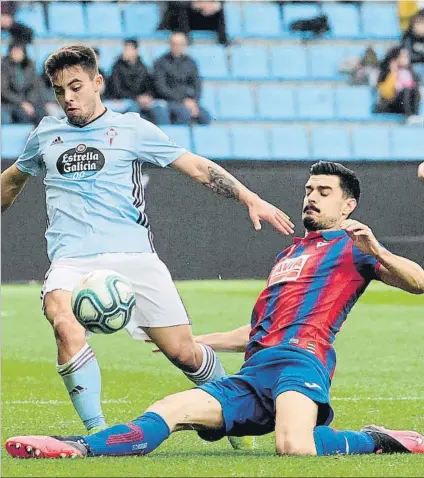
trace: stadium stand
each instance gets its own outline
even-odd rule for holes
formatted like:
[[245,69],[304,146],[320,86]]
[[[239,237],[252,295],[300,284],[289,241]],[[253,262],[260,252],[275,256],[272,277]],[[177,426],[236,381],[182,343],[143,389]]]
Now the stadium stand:
[[382,160],[390,158],[389,135],[389,129],[375,126],[367,126],[365,127],[361,126],[352,130],[352,145],[353,149],[352,154],[353,158],[359,160]]
[[192,128],[193,140],[193,149],[199,154],[212,159],[230,159],[233,157],[229,129],[225,126],[196,126]]
[[[200,103],[212,114],[214,124],[207,127],[164,127],[165,132],[176,141],[200,154],[216,159],[297,160],[327,159],[348,160],[417,160],[422,147],[423,129],[418,126],[406,126],[403,116],[374,114],[375,92],[370,85],[348,86],[347,76],[339,72],[340,63],[346,57],[360,55],[371,41],[380,58],[400,37],[396,6],[388,3],[364,2],[360,5],[326,2],[322,4],[289,4],[279,5],[275,2],[226,2],[225,9],[227,32],[236,43],[228,47],[215,44],[215,37],[207,34],[195,34],[188,53],[195,59],[204,82]],[[46,11],[40,2],[23,3],[15,17],[35,30],[37,39],[28,49],[29,57],[35,61],[38,74],[42,71],[44,59],[58,47],[75,40],[99,47],[102,68],[107,76],[121,51],[122,38],[135,37],[140,41],[139,52],[148,68],[167,49],[168,32],[156,31],[160,21],[160,4],[153,2],[91,3],[75,2],[50,2]],[[331,31],[320,38],[299,42],[301,34],[289,32],[289,25],[296,20],[315,17],[321,13],[328,15]],[[15,158],[22,149],[29,131],[28,125],[6,125],[2,127],[3,158]],[[2,55],[8,53],[3,41]],[[424,101],[420,110],[424,114]]]
[[[15,17],[16,21],[24,24],[28,26],[33,29],[36,33],[38,37],[45,37],[47,34],[47,29],[46,20],[42,5],[38,2],[34,4],[27,7],[27,8],[18,10]],[[69,22],[68,27],[69,29]]]
[[[72,37],[81,38],[85,37],[88,33],[85,20],[83,6],[77,2],[72,3],[70,2],[53,2],[48,5],[49,31],[51,37]],[[72,25],[70,25],[70,19],[72,19]]]

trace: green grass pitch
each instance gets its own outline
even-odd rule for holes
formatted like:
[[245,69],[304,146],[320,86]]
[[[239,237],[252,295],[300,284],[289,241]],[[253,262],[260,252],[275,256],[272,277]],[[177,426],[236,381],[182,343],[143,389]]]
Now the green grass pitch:
[[[332,391],[332,402],[336,412],[335,427],[341,429],[359,429],[362,425],[373,423],[401,429],[415,429],[424,433],[424,296],[413,296],[375,283],[364,295],[352,312],[336,342],[338,365]],[[16,460],[2,454],[2,476],[123,476],[127,477],[144,476],[424,476],[424,455],[305,457],[278,457],[274,454],[273,435],[259,437],[255,452],[234,452],[225,438],[217,443],[202,442],[194,432],[181,432],[172,436],[155,452],[145,457],[63,460]],[[64,387],[55,370],[55,346],[51,329],[40,313],[39,285],[5,285],[2,290],[2,441],[11,435],[30,434],[82,434],[83,429],[71,405]],[[165,395],[189,388],[188,380],[161,355],[151,353],[152,346],[131,340],[125,331],[111,336],[96,336],[91,341],[102,368],[104,411],[110,424],[127,421],[140,415],[149,404]],[[194,323],[193,328],[195,333],[230,329],[248,322],[252,306],[263,284],[259,281],[179,282],[178,287]],[[220,354],[228,372],[236,372],[242,361],[241,354]]]

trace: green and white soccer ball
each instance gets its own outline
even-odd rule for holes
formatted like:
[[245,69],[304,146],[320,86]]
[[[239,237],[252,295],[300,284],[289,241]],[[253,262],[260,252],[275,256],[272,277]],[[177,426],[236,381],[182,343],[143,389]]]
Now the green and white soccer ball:
[[129,323],[135,312],[136,305],[136,301],[133,289],[128,279],[112,270],[96,270],[83,276],[73,291],[71,301],[73,312],[78,321],[84,328],[93,333],[110,334],[114,333],[122,329]]

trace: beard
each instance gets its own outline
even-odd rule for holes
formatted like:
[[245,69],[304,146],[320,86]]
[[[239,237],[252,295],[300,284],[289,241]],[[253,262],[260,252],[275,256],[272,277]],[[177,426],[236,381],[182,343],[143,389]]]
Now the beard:
[[303,216],[303,224],[306,230],[310,232],[330,229],[333,228],[337,221],[335,219],[331,218],[321,218],[321,220],[313,218],[314,217],[309,216],[305,216],[304,218]]
[[77,126],[83,126],[90,121],[94,113],[95,109],[95,107],[93,107],[93,109],[84,114],[84,113],[77,116],[74,115],[70,116],[67,115],[67,118],[70,123]]
[[303,224],[306,230],[309,231],[316,231],[321,229],[321,225],[319,221],[317,221],[311,217],[309,216],[307,216],[303,218]]

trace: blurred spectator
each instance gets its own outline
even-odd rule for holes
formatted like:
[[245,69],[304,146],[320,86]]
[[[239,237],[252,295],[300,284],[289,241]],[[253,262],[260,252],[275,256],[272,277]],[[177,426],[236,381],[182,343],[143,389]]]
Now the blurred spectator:
[[410,118],[410,123],[414,120],[419,110],[420,97],[419,82],[418,78],[411,67],[408,50],[398,47],[393,47],[388,52],[382,63],[377,85],[380,97],[376,107],[376,111],[382,113],[394,113],[403,114]]
[[168,102],[168,117],[175,124],[190,124],[192,121],[200,124],[209,124],[210,120],[210,116],[206,110],[199,106],[199,102],[201,91],[201,82],[195,61],[185,53],[187,42],[186,36],[182,33],[174,33],[170,39],[170,51],[158,59],[154,65],[154,78],[156,93],[158,97]]
[[17,2],[13,1],[2,1],[1,4],[1,14],[10,14],[13,18],[15,14],[17,9]]
[[40,90],[40,81],[36,74],[34,65],[31,60],[27,57],[25,45],[12,43],[9,47],[9,51],[8,55],[2,59],[1,65],[2,69],[1,82],[1,95],[2,105],[1,118],[3,124],[14,123],[38,123],[44,115],[44,110],[41,105]]
[[344,59],[341,64],[339,71],[342,73],[346,73],[350,75],[350,83],[354,85],[365,85],[376,86],[379,72],[379,62],[377,54],[371,45],[365,51],[362,58],[355,56]]
[[27,26],[23,24],[15,22],[14,17],[16,10],[16,2],[9,2],[1,2],[1,29],[2,33],[7,32],[10,36],[11,43],[18,43],[23,44],[32,43],[33,35],[33,30]]
[[226,31],[225,18],[223,3],[215,0],[207,1],[196,1],[169,1],[166,6],[163,19],[158,29],[169,30],[173,32],[181,32],[186,34],[189,39],[191,30],[197,30],[216,31],[219,44],[228,45],[229,43]]
[[421,80],[424,80],[424,9],[422,9],[412,18],[408,29],[404,34],[402,40],[402,46],[408,50],[410,55],[411,60],[415,72],[420,76]]
[[400,25],[401,31],[406,31],[409,27],[411,18],[417,13],[419,9],[417,0],[398,0],[398,14]]
[[156,124],[166,124],[168,117],[166,105],[164,101],[156,101],[153,96],[153,91],[154,87],[152,79],[147,68],[142,61],[138,53],[138,42],[132,38],[124,41],[124,47],[121,55],[114,65],[107,86],[107,95],[110,99],[109,106],[114,110],[120,112],[138,112],[143,117],[151,121]]

